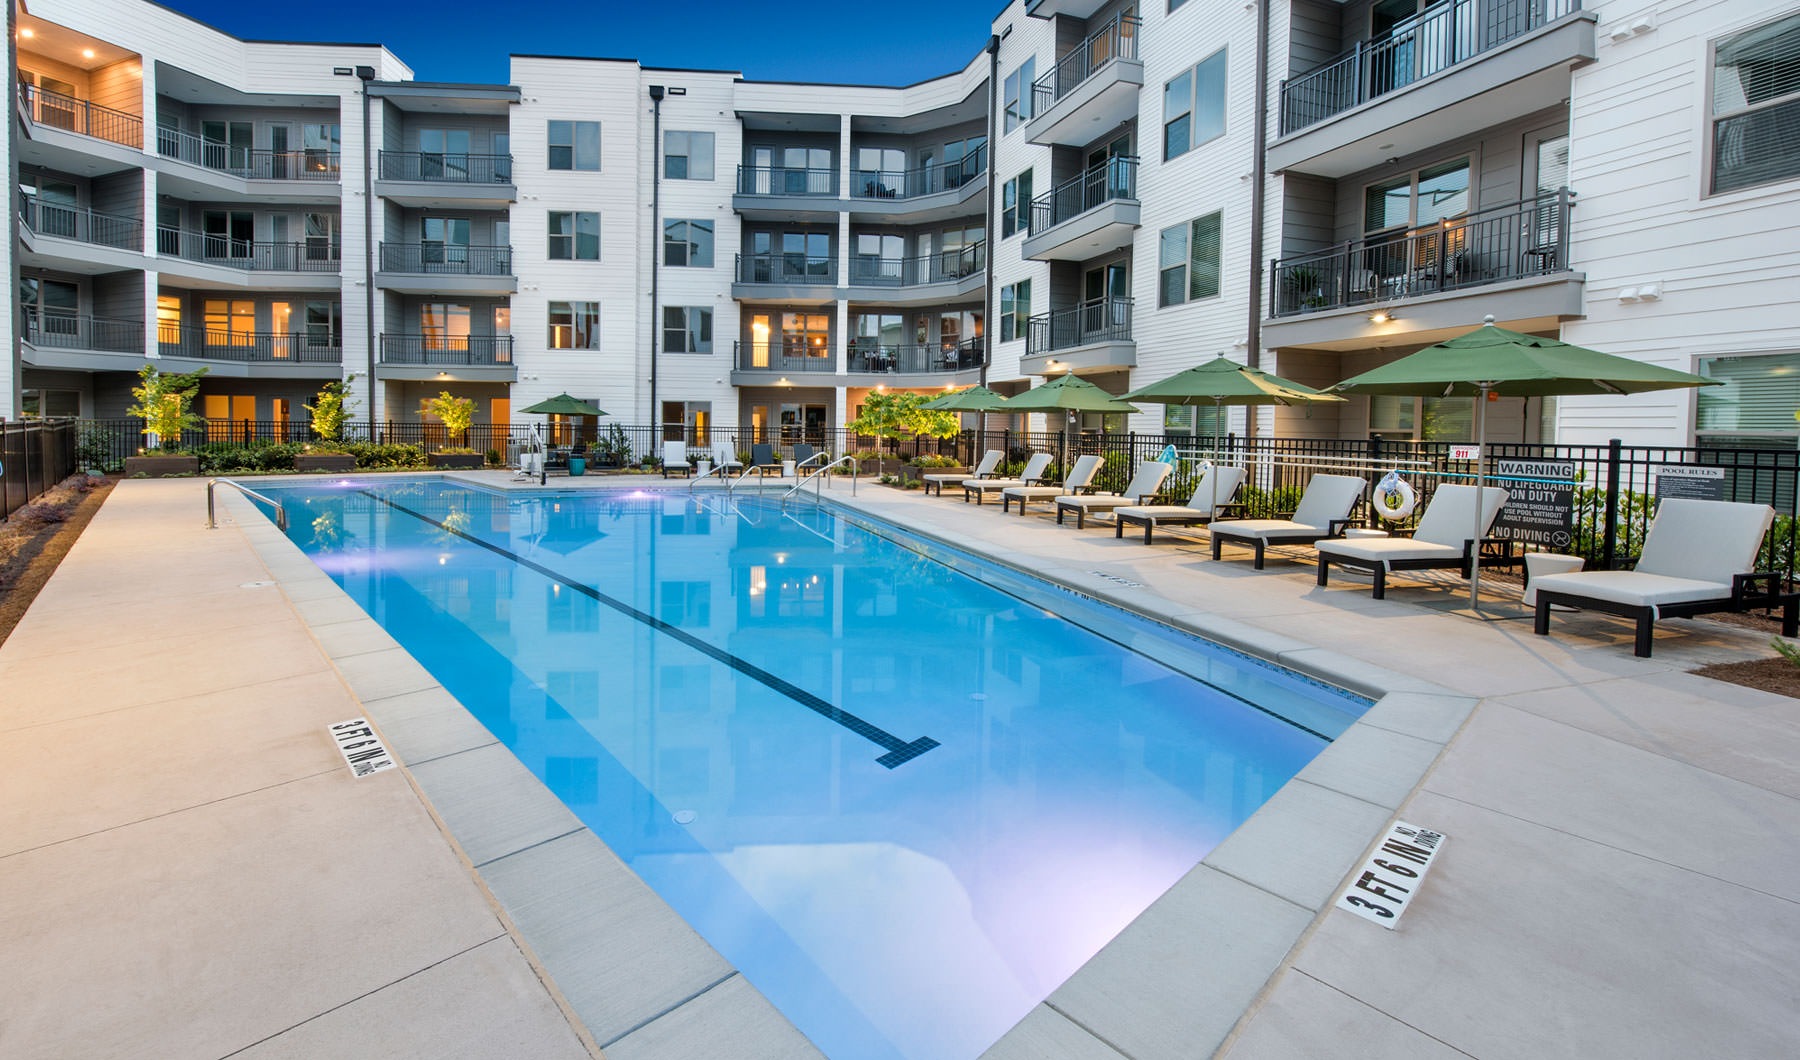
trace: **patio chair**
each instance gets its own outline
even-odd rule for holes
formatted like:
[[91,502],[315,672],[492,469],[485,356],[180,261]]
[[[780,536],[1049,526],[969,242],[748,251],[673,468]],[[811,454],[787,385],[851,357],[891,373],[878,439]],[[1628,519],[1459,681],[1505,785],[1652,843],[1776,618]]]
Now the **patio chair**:
[[758,443],[752,445],[752,457],[749,470],[754,471],[760,479],[772,474],[779,478],[782,474],[782,465],[772,443]]
[[1315,474],[1309,481],[1297,508],[1289,519],[1253,519],[1216,521],[1209,526],[1213,560],[1220,559],[1222,545],[1229,540],[1254,550],[1254,569],[1264,569],[1266,547],[1272,544],[1313,544],[1322,539],[1339,537],[1352,522],[1351,514],[1369,485],[1365,479],[1353,476]]
[[1066,514],[1072,510],[1076,515],[1078,529],[1084,528],[1086,515],[1112,512],[1122,507],[1147,503],[1158,493],[1172,470],[1171,463],[1160,461],[1143,461],[1123,492],[1056,497],[1057,524],[1062,525]]
[[693,471],[693,466],[689,461],[686,444],[679,441],[665,441],[663,445],[662,464],[662,477],[667,478],[673,475],[690,476]]
[[716,443],[711,446],[710,457],[714,467],[721,476],[733,474],[741,471],[744,465],[738,458],[732,445],[725,443]]
[[1032,499],[1051,499],[1067,494],[1078,494],[1091,490],[1091,482],[1104,461],[1099,455],[1085,455],[1078,458],[1060,486],[1050,485],[1030,485],[1009,487],[1001,491],[1004,513],[1013,501],[1018,501],[1021,516],[1024,515],[1027,502]]
[[[1471,558],[1479,544],[1470,537],[1476,522],[1476,487],[1468,485],[1445,485],[1437,487],[1410,537],[1378,537],[1325,541],[1317,543],[1317,585],[1327,586],[1330,565],[1353,566],[1372,571],[1372,598],[1384,599],[1387,574],[1397,570],[1458,569],[1464,578],[1470,577]],[[1483,487],[1481,494],[1480,531],[1484,543],[1488,543],[1487,534],[1509,496],[1506,490],[1496,487]],[[1509,550],[1506,558],[1511,560],[1510,542],[1498,542]]]
[[1636,620],[1635,655],[1651,656],[1653,626],[1657,619],[1781,606],[1783,636],[1793,638],[1800,629],[1800,593],[1784,592],[1781,574],[1753,571],[1756,557],[1775,515],[1768,505],[1670,498],[1659,503],[1634,571],[1586,571],[1548,575],[1532,580],[1537,592],[1534,632],[1546,636],[1553,605],[1591,609]]
[[965,504],[972,498],[980,505],[986,496],[991,493],[996,494],[1013,487],[1038,485],[1049,466],[1052,457],[1047,453],[1035,453],[1028,460],[1019,477],[1004,479],[995,478],[973,479],[963,482]]
[[1233,500],[1245,478],[1245,468],[1215,465],[1204,473],[1187,503],[1183,505],[1131,505],[1115,509],[1115,538],[1122,538],[1126,524],[1142,524],[1144,528],[1144,544],[1151,544],[1156,526],[1194,525],[1210,523],[1222,512],[1229,510],[1242,514],[1242,505]]
[[795,443],[793,447],[793,458],[795,462],[797,475],[803,476],[809,471],[815,471],[829,462],[829,453],[824,453],[807,443]]
[[961,485],[970,480],[992,478],[1004,455],[1001,450],[988,450],[972,472],[940,473],[923,474],[921,477],[926,495],[930,495],[935,487],[937,493],[941,498],[944,485]]

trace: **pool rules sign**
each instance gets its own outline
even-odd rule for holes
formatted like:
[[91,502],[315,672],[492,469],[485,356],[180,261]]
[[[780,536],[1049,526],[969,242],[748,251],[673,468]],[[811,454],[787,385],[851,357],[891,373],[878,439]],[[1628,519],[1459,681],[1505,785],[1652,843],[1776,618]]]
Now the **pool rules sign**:
[[1350,884],[1336,902],[1336,906],[1390,929],[1394,928],[1409,902],[1416,894],[1446,838],[1441,833],[1396,821],[1375,852],[1352,875]]

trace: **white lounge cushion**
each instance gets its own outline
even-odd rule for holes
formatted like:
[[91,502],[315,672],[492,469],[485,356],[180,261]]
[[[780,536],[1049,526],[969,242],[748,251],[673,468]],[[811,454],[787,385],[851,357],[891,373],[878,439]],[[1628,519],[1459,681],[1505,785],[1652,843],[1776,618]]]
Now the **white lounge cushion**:
[[1531,585],[1540,592],[1564,592],[1592,599],[1628,605],[1655,607],[1659,605],[1728,599],[1732,591],[1731,584],[1633,571],[1582,571],[1544,576],[1532,580]]
[[[1453,484],[1440,486],[1436,489],[1412,536],[1413,540],[1451,546],[1460,554],[1463,543],[1475,536],[1476,513],[1474,509],[1476,490],[1475,486]],[[1486,537],[1501,508],[1509,497],[1507,491],[1497,487],[1483,487],[1480,536]]]
[[1161,519],[1189,521],[1211,519],[1214,513],[1215,488],[1218,505],[1223,505],[1231,502],[1244,481],[1245,469],[1238,467],[1215,467],[1202,475],[1186,505],[1136,505],[1116,510],[1115,515],[1124,520],[1136,521]]
[[1318,542],[1316,548],[1319,553],[1342,557],[1369,564],[1427,559],[1459,560],[1464,551],[1460,544],[1454,546],[1403,538],[1367,538],[1363,539],[1331,540]]
[[1049,453],[1034,453],[1023,468],[1019,478],[1011,479],[972,479],[962,484],[965,491],[975,490],[984,493],[1015,487],[1036,484],[1048,467],[1051,459]]
[[1115,493],[1101,493],[1088,495],[1064,495],[1056,497],[1056,503],[1059,507],[1092,511],[1110,511],[1130,504],[1137,498]]
[[1752,571],[1759,548],[1775,514],[1769,505],[1670,498],[1659,503],[1634,572],[1729,585],[1733,575]]
[[1326,525],[1312,525],[1293,520],[1263,519],[1221,521],[1212,525],[1215,531],[1228,530],[1232,537],[1257,538],[1265,541],[1296,540],[1308,540],[1320,537],[1329,532]]
[[1003,497],[1013,499],[1044,499],[1058,496],[1085,488],[1091,483],[1101,464],[1102,458],[1095,455],[1085,455],[1078,458],[1061,486],[1039,485],[1009,487],[1003,491]]
[[1360,498],[1368,483],[1360,477],[1322,474],[1315,474],[1310,478],[1291,522],[1324,530],[1333,521],[1345,519]]
[[1011,478],[1005,479],[976,479],[972,478],[962,483],[965,490],[977,490],[983,492],[996,492],[1027,485],[1022,479]]
[[971,471],[948,473],[930,473],[921,476],[922,481],[944,485],[959,484],[972,479],[981,479],[990,476],[1003,458],[1003,453],[999,450],[988,450],[975,468]]
[[1140,466],[1125,490],[1120,493],[1102,493],[1078,496],[1065,496],[1057,498],[1056,504],[1062,508],[1104,511],[1112,510],[1124,505],[1134,504],[1143,498],[1155,494],[1172,470],[1171,464],[1159,461],[1145,461]]

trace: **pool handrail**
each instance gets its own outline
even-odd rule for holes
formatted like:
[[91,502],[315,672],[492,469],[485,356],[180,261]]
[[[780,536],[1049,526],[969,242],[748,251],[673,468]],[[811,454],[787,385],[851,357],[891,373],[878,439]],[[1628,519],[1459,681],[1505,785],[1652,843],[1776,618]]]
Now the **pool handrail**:
[[[803,489],[808,482],[815,482],[828,474],[832,469],[844,464],[849,464],[852,487],[852,495],[855,496],[859,464],[853,455],[845,455],[825,464],[808,475],[801,476],[794,486],[789,489],[781,498],[784,502]],[[815,496],[819,496],[823,485],[815,486]]]
[[222,480],[214,478],[207,482],[207,529],[216,529],[214,489],[217,485],[224,484],[235,488],[247,496],[271,506],[275,510],[277,527],[284,532],[288,529],[288,518],[284,505],[231,479]]

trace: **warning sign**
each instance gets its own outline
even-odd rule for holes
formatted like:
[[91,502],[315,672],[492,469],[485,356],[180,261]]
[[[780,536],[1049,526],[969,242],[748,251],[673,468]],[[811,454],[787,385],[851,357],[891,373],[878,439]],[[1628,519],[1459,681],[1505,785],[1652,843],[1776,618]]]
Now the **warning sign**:
[[1567,551],[1572,541],[1572,518],[1575,467],[1573,461],[1501,459],[1497,461],[1494,470],[1496,484],[1508,490],[1508,499],[1495,522],[1494,535],[1560,552]]

